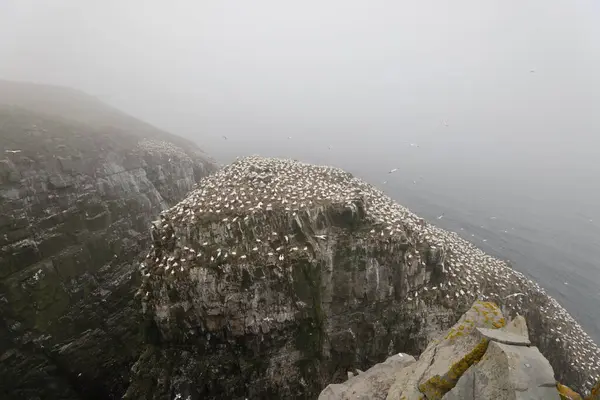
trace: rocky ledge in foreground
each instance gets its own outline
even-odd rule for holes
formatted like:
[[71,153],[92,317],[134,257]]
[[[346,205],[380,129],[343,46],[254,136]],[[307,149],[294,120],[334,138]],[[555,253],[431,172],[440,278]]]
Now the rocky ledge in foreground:
[[[476,300],[498,303],[507,319],[520,314],[527,319],[530,340],[549,361],[559,381],[582,393],[588,391],[596,380],[599,367],[599,349],[570,315],[534,282],[450,232],[432,226],[373,187],[339,169],[309,165],[293,161],[252,157],[238,161],[202,181],[198,190],[162,215],[153,232],[154,244],[141,268],[144,275],[140,294],[145,311],[148,346],[132,370],[132,381],[125,398],[133,399],[200,398],[316,398],[327,384],[344,381],[348,370],[365,369],[397,353],[421,354],[429,342],[451,327]],[[505,322],[499,317],[491,327],[500,328]]]
[[493,303],[477,301],[452,328],[430,343],[417,362],[413,356],[401,353],[390,357],[384,362],[354,376],[344,383],[328,385],[317,400],[487,400],[491,399],[506,400],[528,399],[535,400],[582,400],[581,396],[556,381],[552,367],[535,346],[531,346],[525,319],[519,316],[504,325],[504,318],[498,307]]

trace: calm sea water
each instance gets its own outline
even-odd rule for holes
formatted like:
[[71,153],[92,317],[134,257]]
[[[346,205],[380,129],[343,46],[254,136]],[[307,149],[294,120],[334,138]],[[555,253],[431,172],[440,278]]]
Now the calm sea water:
[[418,214],[444,229],[456,232],[493,256],[510,261],[514,268],[540,284],[551,295],[563,305],[595,340],[600,344],[600,273],[598,265],[600,258],[600,224],[587,216],[574,212],[570,215],[557,215],[559,210],[532,209],[517,213],[511,212],[510,208],[493,210],[483,200],[480,206],[472,205],[451,194],[444,197],[430,193],[425,193],[397,186],[388,187],[388,194]]
[[540,284],[551,295],[563,305],[596,342],[600,344],[600,217],[595,208],[586,209],[581,206],[570,207],[569,203],[556,198],[548,199],[549,194],[543,192],[532,198],[511,189],[509,184],[492,189],[483,185],[467,188],[456,185],[445,185],[423,180],[415,182],[404,178],[390,179],[385,183],[366,173],[365,179],[381,188],[392,198],[434,224],[449,231],[453,231],[495,257],[510,261],[514,268]]

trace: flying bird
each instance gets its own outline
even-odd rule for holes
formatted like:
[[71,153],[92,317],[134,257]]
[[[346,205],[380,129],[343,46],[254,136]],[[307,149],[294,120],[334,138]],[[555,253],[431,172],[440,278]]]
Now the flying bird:
[[395,172],[399,169],[395,168],[391,170],[388,172],[390,174]]
[[224,140],[228,140],[228,138],[224,135],[222,137]]
[[9,153],[16,154],[21,152],[21,150],[6,150],[6,153]]

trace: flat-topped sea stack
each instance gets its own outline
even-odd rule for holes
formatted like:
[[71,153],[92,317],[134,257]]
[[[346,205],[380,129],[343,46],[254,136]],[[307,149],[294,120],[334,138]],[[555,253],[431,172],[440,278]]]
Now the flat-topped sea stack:
[[[143,284],[138,293],[146,315],[145,330],[148,346],[134,367],[126,399],[315,398],[328,384],[347,380],[347,371],[364,370],[398,352],[418,356],[432,340],[455,324],[477,299],[498,304],[505,318],[512,319],[520,315],[527,319],[529,339],[550,362],[558,381],[584,394],[597,380],[600,363],[600,350],[570,315],[540,287],[502,261],[488,255],[454,233],[437,228],[402,207],[374,187],[337,168],[310,165],[290,160],[251,157],[242,159],[203,179],[187,198],[160,215],[152,231],[153,245],[141,267]],[[499,329],[506,321],[492,321]]]

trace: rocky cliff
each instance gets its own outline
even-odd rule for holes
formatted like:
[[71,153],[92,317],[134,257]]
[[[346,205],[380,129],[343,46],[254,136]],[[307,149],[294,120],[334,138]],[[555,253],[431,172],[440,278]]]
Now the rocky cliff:
[[150,245],[149,223],[162,210],[182,199],[199,179],[214,170],[214,164],[195,145],[117,112],[78,92],[59,88],[0,81],[0,399],[101,399],[120,398],[126,387],[130,368],[140,349],[140,305],[132,300],[140,281],[135,266],[142,251]]
[[[432,340],[459,320],[477,299],[499,304],[506,318],[522,315],[529,321],[528,333],[531,341],[549,361],[558,380],[584,393],[593,385],[599,371],[599,349],[568,313],[540,287],[501,261],[487,255],[453,233],[436,228],[393,201],[373,187],[339,169],[302,164],[294,161],[251,157],[239,161],[202,180],[199,189],[160,216],[153,231],[153,246],[140,267],[143,279],[139,293],[146,318],[144,325],[148,345],[132,370],[132,379],[126,399],[315,398],[328,383],[345,381],[348,370],[365,369],[396,353],[421,354]],[[491,328],[503,327],[504,319],[494,317]]]
[[452,328],[433,340],[417,360],[410,355],[401,353],[390,357],[384,362],[354,376],[350,373],[349,380],[341,384],[330,384],[319,396],[318,400],[392,400],[396,399],[411,400],[526,400],[582,400],[581,396],[556,381],[552,367],[535,346],[531,346],[525,319],[520,316],[507,323],[498,307],[493,303],[477,301]]

